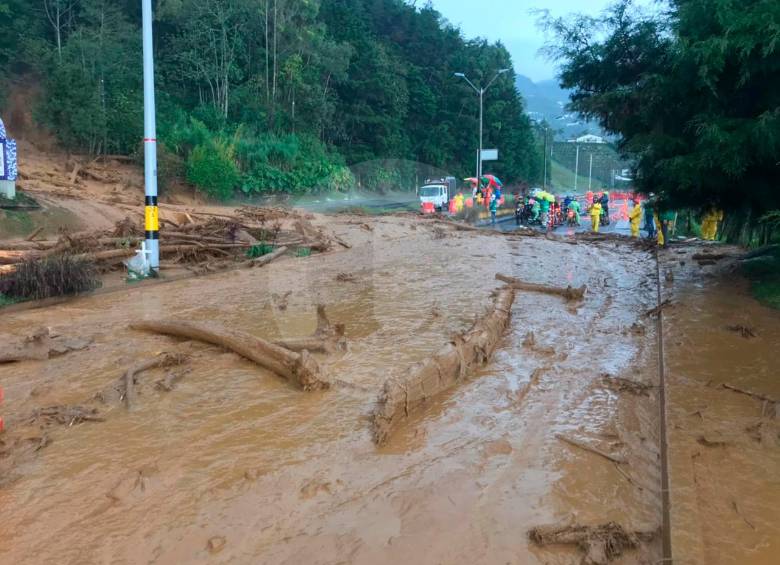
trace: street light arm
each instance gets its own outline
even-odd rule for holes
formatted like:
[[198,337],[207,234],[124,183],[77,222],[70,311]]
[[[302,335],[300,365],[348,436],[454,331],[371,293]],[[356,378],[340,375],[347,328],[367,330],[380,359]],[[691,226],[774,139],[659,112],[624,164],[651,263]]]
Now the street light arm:
[[461,73],[455,73],[455,76],[462,78],[479,94],[480,94],[480,89],[477,88],[469,79],[465,74]]
[[505,73],[509,71],[509,69],[503,69],[499,71],[498,72],[488,84],[484,87],[483,92],[488,90],[487,89],[498,79],[498,77]]

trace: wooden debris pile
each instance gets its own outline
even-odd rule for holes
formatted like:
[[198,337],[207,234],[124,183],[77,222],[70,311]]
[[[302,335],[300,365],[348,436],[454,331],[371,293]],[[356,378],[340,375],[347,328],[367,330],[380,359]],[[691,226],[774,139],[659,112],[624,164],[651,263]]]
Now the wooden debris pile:
[[658,533],[654,531],[628,531],[619,524],[612,522],[608,523],[594,526],[578,525],[561,525],[539,526],[529,531],[529,537],[532,542],[541,547],[553,545],[572,545],[578,548],[584,555],[582,563],[589,565],[603,565],[619,559],[626,551],[638,548],[642,542],[651,542]]
[[[163,263],[193,266],[202,271],[210,271],[237,266],[257,266],[248,263],[248,259],[257,259],[283,247],[288,250],[305,249],[323,253],[338,245],[345,247],[349,245],[314,225],[309,215],[289,210],[243,207],[230,214],[197,212],[165,213],[161,215],[160,237],[161,241],[160,252]],[[113,229],[78,233],[61,233],[55,238],[42,239],[40,228],[25,239],[0,242],[0,276],[12,276],[22,262],[66,254],[94,262],[101,272],[111,270],[134,255],[145,237],[142,224],[128,217],[117,223]]]

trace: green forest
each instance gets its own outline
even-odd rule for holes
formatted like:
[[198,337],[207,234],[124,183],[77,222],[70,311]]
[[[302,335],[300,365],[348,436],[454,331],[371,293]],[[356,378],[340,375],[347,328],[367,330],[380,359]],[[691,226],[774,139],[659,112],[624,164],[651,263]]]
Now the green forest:
[[[411,189],[420,164],[462,177],[473,175],[477,143],[478,101],[473,89],[453,75],[460,71],[482,86],[500,69],[513,67],[509,52],[500,44],[481,39],[468,41],[431,6],[418,7],[402,0],[158,0],[154,3],[155,58],[160,185],[162,194],[173,181],[183,180],[218,199],[272,192],[306,192],[360,188],[371,190]],[[35,81],[41,92],[31,103],[36,124],[54,133],[64,150],[94,154],[139,154],[143,130],[141,4],[138,0],[0,0],[0,89],[6,94],[16,80]],[[489,169],[508,183],[541,179],[542,154],[510,71],[498,78],[485,97],[485,147],[499,147],[502,159]]]

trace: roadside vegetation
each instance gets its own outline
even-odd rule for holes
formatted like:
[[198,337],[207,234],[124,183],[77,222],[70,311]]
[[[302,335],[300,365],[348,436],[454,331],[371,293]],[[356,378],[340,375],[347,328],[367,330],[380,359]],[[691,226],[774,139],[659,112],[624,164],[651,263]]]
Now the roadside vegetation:
[[[275,192],[302,193],[356,188],[384,191],[414,188],[418,162],[462,177],[471,176],[477,139],[478,105],[474,91],[453,73],[462,71],[482,86],[500,69],[514,67],[504,46],[484,40],[467,40],[433,8],[397,0],[313,0],[299,3],[282,0],[180,0],[155,3],[155,50],[160,183],[162,191],[176,182],[187,182],[217,200]],[[35,122],[55,133],[64,149],[73,152],[140,155],[143,104],[141,78],[140,3],[124,0],[0,0],[0,90],[6,93],[14,82],[34,82],[42,91],[32,103]],[[502,159],[490,170],[507,182],[541,178],[541,154],[511,71],[499,77],[485,99],[485,147],[502,147]],[[356,178],[350,166],[388,157],[403,162],[391,167],[377,167]]]

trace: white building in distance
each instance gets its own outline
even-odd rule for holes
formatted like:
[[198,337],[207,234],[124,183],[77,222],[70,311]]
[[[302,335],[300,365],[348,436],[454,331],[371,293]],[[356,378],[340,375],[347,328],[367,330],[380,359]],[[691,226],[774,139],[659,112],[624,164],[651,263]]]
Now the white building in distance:
[[569,140],[569,143],[592,144],[605,144],[606,142],[602,137],[590,134],[579,137],[573,140]]

